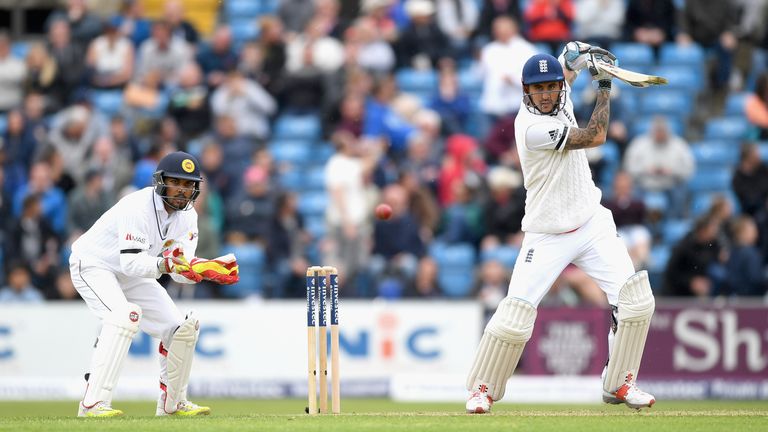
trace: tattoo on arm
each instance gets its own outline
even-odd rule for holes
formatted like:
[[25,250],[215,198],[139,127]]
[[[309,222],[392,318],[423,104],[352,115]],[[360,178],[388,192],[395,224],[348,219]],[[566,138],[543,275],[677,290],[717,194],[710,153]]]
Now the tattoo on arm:
[[604,142],[604,138],[607,134],[610,112],[610,104],[609,100],[610,94],[610,90],[598,89],[597,94],[597,99],[595,107],[589,122],[586,128],[572,128],[565,145],[564,150],[572,150],[595,147],[603,143],[595,144],[595,138],[602,136]]

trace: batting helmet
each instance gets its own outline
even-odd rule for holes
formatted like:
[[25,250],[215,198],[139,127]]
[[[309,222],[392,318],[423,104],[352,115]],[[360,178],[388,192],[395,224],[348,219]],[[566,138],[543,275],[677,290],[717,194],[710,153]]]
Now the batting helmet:
[[[196,158],[190,154],[180,151],[167,154],[159,163],[156,170],[153,175],[153,184],[155,188],[155,192],[160,196],[167,205],[177,210],[187,210],[191,208],[193,203],[200,193],[199,185],[203,180],[200,171],[199,164]],[[180,207],[173,204],[171,200],[180,198],[177,196],[173,197],[166,195],[167,187],[165,178],[173,178],[185,180],[191,180],[195,182],[191,197],[187,201],[184,205]],[[178,188],[183,191],[188,191],[190,188]]]
[[[547,54],[536,54],[528,59],[524,65],[522,72],[522,82],[524,89],[524,101],[527,108],[530,112],[534,113],[545,114],[540,112],[531,99],[531,94],[528,90],[528,86],[532,84],[547,82],[565,82],[564,74],[562,66],[556,58]],[[558,102],[551,112],[545,113],[548,115],[556,115],[563,107],[565,103],[565,96],[564,85],[561,85],[561,89],[558,94]]]

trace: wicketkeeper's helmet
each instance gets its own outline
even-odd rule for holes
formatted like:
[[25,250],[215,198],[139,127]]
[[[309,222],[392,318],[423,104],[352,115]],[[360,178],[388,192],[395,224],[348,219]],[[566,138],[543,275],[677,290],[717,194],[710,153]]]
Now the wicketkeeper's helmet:
[[[195,200],[199,195],[200,191],[199,186],[203,179],[201,175],[199,164],[196,158],[190,154],[181,151],[177,151],[169,154],[160,161],[153,175],[153,184],[155,191],[163,200],[167,204],[171,207],[177,210],[187,210],[191,208]],[[186,180],[191,180],[195,182],[191,197],[184,206],[180,208],[174,205],[171,200],[178,198],[166,195],[166,178],[174,178]]]
[[528,59],[523,68],[522,73],[522,82],[524,90],[524,95],[523,99],[528,110],[533,113],[538,114],[542,114],[532,102],[531,95],[528,91],[528,86],[532,84],[547,82],[562,82],[561,89],[558,95],[558,101],[553,110],[545,115],[556,115],[563,107],[565,103],[565,95],[564,74],[562,66],[556,58],[548,54],[536,54]]

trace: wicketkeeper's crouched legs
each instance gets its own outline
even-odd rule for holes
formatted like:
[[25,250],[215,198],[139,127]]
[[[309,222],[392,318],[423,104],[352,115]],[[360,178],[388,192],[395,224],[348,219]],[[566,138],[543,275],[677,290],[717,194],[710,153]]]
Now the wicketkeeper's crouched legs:
[[524,301],[514,298],[506,297],[501,303],[486,327],[475,356],[475,360],[466,383],[468,391],[475,391],[485,385],[485,390],[494,401],[503,397],[507,380],[511,377],[519,361],[526,343],[531,336],[536,315],[536,310],[534,306]]
[[[160,398],[157,411],[157,415],[172,414],[185,409],[181,404],[191,405],[187,400],[187,390],[195,348],[199,335],[199,321],[191,310],[185,319],[173,334],[167,346],[161,343],[160,347],[161,379],[160,385],[163,392]],[[203,414],[207,414],[210,410],[206,407],[195,407],[205,409]]]

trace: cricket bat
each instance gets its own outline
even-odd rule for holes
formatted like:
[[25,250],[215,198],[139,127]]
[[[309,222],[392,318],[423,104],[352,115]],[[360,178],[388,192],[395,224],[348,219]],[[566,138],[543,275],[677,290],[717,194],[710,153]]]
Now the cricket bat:
[[599,67],[607,73],[618,79],[623,81],[635,87],[645,88],[651,86],[668,84],[668,80],[663,77],[645,74],[624,69],[605,62],[598,62]]

